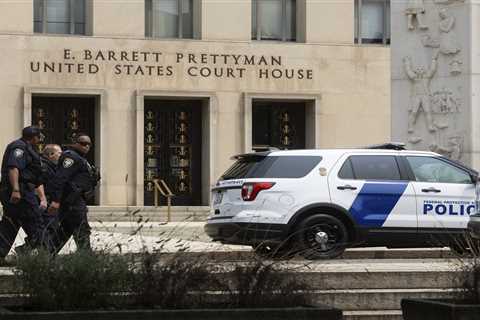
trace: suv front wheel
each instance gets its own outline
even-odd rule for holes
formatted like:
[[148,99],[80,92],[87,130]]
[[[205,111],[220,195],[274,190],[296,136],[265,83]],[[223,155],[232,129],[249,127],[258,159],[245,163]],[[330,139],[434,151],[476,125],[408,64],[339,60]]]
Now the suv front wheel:
[[295,230],[296,237],[295,250],[308,259],[329,259],[337,257],[343,253],[346,247],[348,240],[348,231],[345,225],[337,218],[331,215],[325,214],[316,214],[306,218],[298,224]]

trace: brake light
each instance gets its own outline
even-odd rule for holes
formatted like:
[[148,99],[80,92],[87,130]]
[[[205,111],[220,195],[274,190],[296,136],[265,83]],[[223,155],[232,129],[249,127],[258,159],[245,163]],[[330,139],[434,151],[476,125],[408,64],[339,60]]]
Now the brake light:
[[267,190],[271,188],[276,184],[272,182],[257,182],[255,183],[247,183],[243,184],[241,193],[243,201],[254,201],[259,192],[263,190]]

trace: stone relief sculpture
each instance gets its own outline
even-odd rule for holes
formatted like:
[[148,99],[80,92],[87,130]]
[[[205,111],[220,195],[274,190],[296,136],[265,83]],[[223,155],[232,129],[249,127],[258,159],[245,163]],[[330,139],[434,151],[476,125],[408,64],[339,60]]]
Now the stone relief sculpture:
[[440,34],[440,42],[439,40],[440,48],[440,53],[447,55],[452,55],[456,54],[461,51],[459,43],[458,43],[456,34],[452,30],[454,26],[455,22],[455,18],[449,14],[447,9],[444,8],[439,11],[440,20],[439,24]]
[[411,58],[407,56],[403,59],[405,70],[408,77],[412,83],[412,90],[410,98],[409,113],[408,130],[409,134],[414,132],[414,126],[419,112],[420,112],[422,108],[427,120],[427,126],[429,131],[436,131],[433,122],[430,100],[431,96],[430,89],[430,83],[437,69],[439,51],[437,50],[433,55],[430,67],[427,69],[420,67],[413,68]]
[[415,28],[414,23],[414,19],[416,19],[418,24],[419,28],[424,30],[429,28],[426,24],[424,20],[425,16],[425,11],[424,0],[408,0],[407,7],[405,11],[405,13],[407,16],[407,21],[408,29],[410,30],[414,30]]
[[460,160],[462,155],[463,147],[463,142],[464,138],[460,135],[455,135],[457,136],[452,136],[448,138],[447,145],[445,146],[437,145],[436,143],[432,143],[429,147],[429,149],[433,152],[434,152],[438,153],[455,160]]
[[426,34],[422,36],[421,39],[422,44],[426,47],[435,48],[439,48],[440,46],[440,44],[438,40],[431,37],[430,35]]
[[453,75],[458,75],[462,73],[462,67],[463,63],[461,60],[455,59],[449,63],[450,69],[450,73]]
[[458,97],[457,99],[452,92],[444,87],[442,89],[434,92],[432,98],[433,112],[438,113],[444,114],[453,113],[459,113],[460,111],[461,101]]

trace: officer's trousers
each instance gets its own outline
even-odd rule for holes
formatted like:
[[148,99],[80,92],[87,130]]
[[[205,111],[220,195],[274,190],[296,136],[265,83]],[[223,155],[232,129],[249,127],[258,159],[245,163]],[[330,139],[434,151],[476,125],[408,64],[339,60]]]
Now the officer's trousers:
[[43,247],[47,248],[49,241],[49,234],[45,230],[42,217],[42,213],[39,207],[38,200],[33,192],[26,192],[22,193],[22,198],[19,203],[15,204],[10,203],[10,195],[8,191],[2,191],[0,194],[0,198],[3,208],[3,216],[0,222],[0,258],[4,258],[10,250],[18,233],[20,226],[24,230],[28,237],[29,241],[28,245],[34,248]]
[[59,227],[53,236],[53,241],[57,254],[62,248],[72,235],[73,237],[78,249],[87,250],[91,250],[90,236],[91,232],[91,228],[88,222],[87,217],[88,209],[84,199],[80,198],[71,204],[61,204],[59,215]]

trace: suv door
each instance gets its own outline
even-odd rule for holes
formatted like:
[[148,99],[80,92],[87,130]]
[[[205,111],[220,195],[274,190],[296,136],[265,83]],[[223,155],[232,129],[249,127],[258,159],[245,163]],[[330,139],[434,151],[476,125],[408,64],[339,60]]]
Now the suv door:
[[413,186],[417,196],[417,211],[419,215],[419,228],[427,228],[462,229],[467,227],[468,219],[469,215],[475,213],[475,192],[476,186],[473,182],[469,172],[441,158],[432,156],[405,156],[406,160],[410,167],[414,177]]
[[406,170],[401,168],[396,156],[389,154],[385,155],[351,155],[347,157],[338,165],[339,169],[331,173],[329,177],[329,184],[332,202],[347,209],[360,227],[371,229],[377,229],[387,227],[411,228],[413,233],[417,231],[417,223],[416,202],[414,189],[409,183]]

